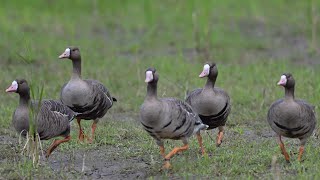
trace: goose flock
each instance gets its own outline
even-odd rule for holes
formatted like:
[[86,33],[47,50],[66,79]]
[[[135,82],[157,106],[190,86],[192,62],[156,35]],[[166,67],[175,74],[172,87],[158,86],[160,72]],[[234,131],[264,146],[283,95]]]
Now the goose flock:
[[[157,95],[157,85],[160,78],[158,73],[155,68],[150,67],[145,72],[145,81],[147,84],[147,92],[143,103],[140,109],[140,120],[142,128],[155,140],[160,149],[160,153],[164,160],[163,170],[171,168],[170,159],[177,153],[189,149],[188,141],[191,136],[196,134],[202,155],[206,154],[201,135],[201,131],[218,128],[218,133],[216,139],[216,146],[220,146],[223,140],[224,127],[231,111],[231,102],[230,97],[226,91],[215,86],[218,75],[218,69],[216,63],[205,63],[199,77],[208,79],[203,88],[199,88],[190,92],[185,100],[180,100],[172,97],[166,98],[159,98]],[[79,128],[79,133],[78,138],[80,142],[86,140],[91,144],[94,140],[94,133],[98,122],[107,112],[117,100],[102,83],[96,80],[86,79],[82,79],[81,74],[81,57],[79,48],[75,47],[68,47],[59,57],[59,59],[68,59],[72,61],[73,68],[70,80],[62,86],[60,94],[60,100],[44,100],[38,101],[30,99],[30,88],[27,81],[23,79],[17,79],[13,81],[10,87],[6,89],[6,92],[14,92],[19,94],[19,103],[13,114],[12,121],[14,127],[18,133],[25,136],[29,130],[29,126],[30,108],[38,107],[40,106],[36,121],[36,128],[41,140],[47,140],[61,136],[63,139],[55,140],[46,152],[47,159],[57,146],[62,143],[67,142],[71,139],[70,134],[70,122],[76,118]],[[316,125],[315,108],[303,100],[295,99],[294,93],[295,81],[292,74],[288,73],[283,73],[280,77],[278,85],[284,87],[285,93],[285,97],[274,102],[269,109],[267,116],[267,121],[277,135],[279,144],[281,151],[287,161],[291,160],[280,137],[297,138],[300,140],[300,144],[298,160],[301,161],[302,156],[307,139],[312,135]],[[166,155],[163,139],[181,140],[184,145],[180,147],[176,147]],[[92,120],[91,137],[86,137],[81,126],[81,120]]]

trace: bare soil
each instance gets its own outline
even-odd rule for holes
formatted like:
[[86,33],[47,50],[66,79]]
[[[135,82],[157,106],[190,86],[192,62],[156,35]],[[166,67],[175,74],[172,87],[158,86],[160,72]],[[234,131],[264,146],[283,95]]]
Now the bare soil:
[[147,177],[149,166],[146,161],[142,158],[135,158],[127,159],[119,156],[120,150],[116,148],[107,146],[91,149],[85,150],[81,149],[67,152],[59,152],[52,156],[48,162],[49,165],[53,171],[65,173],[72,178],[72,174],[80,174],[83,176],[80,178],[91,179],[144,179]]
[[[63,150],[56,149],[49,159],[41,158],[40,167],[48,167],[54,175],[55,180],[56,178],[85,179],[143,179],[147,178],[150,167],[146,160],[138,157],[128,158],[121,157],[121,149],[111,146],[101,146],[97,147],[85,149]],[[20,156],[21,148],[18,144],[18,139],[9,135],[2,134],[0,137],[0,151],[1,149],[0,158],[0,179],[9,179],[17,177],[24,178],[20,173],[16,177],[11,174],[18,169],[14,169],[12,163],[17,164],[23,162],[21,154]],[[37,173],[35,176],[41,179],[47,177]]]

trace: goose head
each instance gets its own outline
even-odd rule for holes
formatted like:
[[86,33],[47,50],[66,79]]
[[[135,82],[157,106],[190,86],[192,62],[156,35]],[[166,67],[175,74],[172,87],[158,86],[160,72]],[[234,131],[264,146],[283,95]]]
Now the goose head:
[[20,94],[20,95],[27,94],[29,93],[30,89],[26,80],[22,79],[17,79],[12,82],[11,86],[6,89],[6,92],[14,92]]
[[278,83],[277,84],[277,85],[282,86],[289,89],[292,88],[294,88],[295,84],[295,81],[291,73],[286,73],[282,74]]
[[215,63],[208,63],[204,65],[203,70],[199,76],[201,78],[205,77],[216,78],[218,75],[218,71],[217,67]]
[[66,48],[64,52],[59,56],[59,59],[64,59],[66,58],[72,60],[80,60],[81,58],[80,51],[78,47],[70,47]]
[[146,77],[145,82],[148,83],[156,83],[158,80],[158,74],[156,73],[156,69],[154,68],[148,68],[145,72]]

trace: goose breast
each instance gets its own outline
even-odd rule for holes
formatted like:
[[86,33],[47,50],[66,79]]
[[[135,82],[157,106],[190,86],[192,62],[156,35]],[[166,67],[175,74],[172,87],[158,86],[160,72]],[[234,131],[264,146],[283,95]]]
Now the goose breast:
[[219,113],[225,108],[226,104],[230,104],[230,99],[227,93],[223,90],[219,88],[215,87],[214,90],[197,89],[190,94],[186,100],[187,103],[191,105],[196,112],[201,115],[206,116],[215,115]]
[[18,133],[22,133],[23,136],[26,136],[27,131],[29,131],[29,108],[27,106],[25,107],[18,106],[16,110],[15,110],[13,114],[12,121],[13,126]]
[[70,82],[66,84],[62,87],[61,94],[61,99],[63,103],[70,107],[71,107],[74,105],[83,106],[87,104],[88,102],[92,101],[92,88],[84,81],[70,81]]

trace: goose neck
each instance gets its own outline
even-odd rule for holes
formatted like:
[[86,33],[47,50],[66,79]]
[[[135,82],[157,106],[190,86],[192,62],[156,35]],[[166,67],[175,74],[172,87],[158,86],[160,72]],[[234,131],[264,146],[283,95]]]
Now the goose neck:
[[73,79],[78,79],[80,78],[81,80],[81,59],[76,59],[78,60],[72,60],[73,66],[72,80]]
[[206,84],[205,85],[205,89],[214,89],[215,84],[216,80],[216,77],[210,77],[212,78],[208,77],[207,80]]
[[285,99],[288,100],[293,100],[294,98],[294,87],[292,88],[285,88]]
[[157,99],[157,83],[148,83],[147,88],[147,99]]
[[19,99],[19,105],[22,106],[28,106],[30,101],[30,94],[28,93],[24,94],[19,94],[20,98]]

